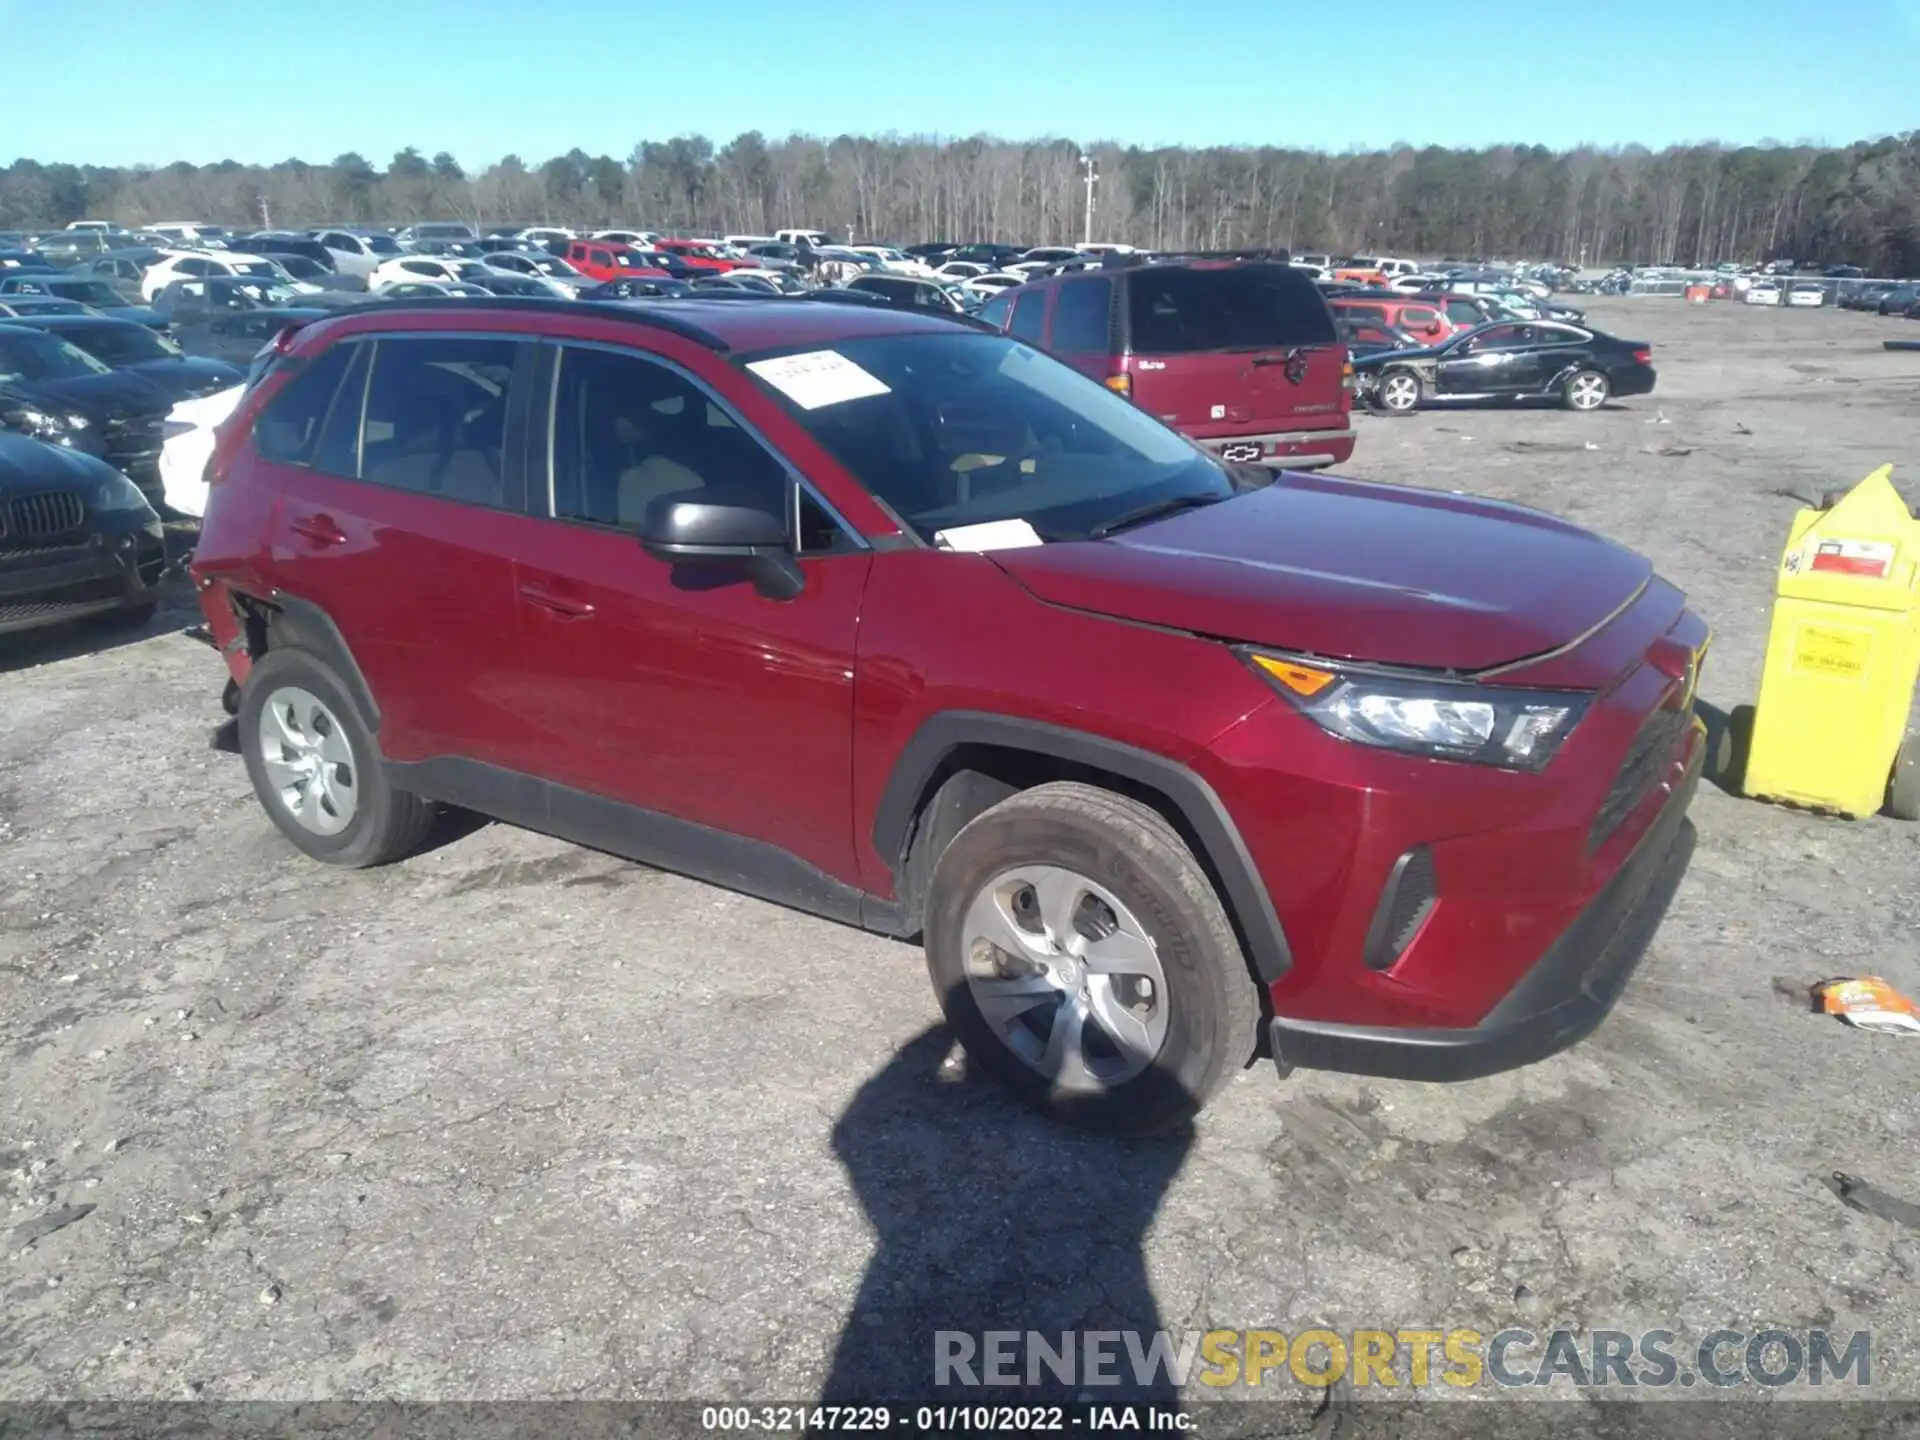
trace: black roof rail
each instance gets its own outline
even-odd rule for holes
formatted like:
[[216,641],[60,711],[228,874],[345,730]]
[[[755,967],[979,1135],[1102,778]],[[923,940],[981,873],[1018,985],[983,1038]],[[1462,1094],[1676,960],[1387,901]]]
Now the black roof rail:
[[[681,297],[648,297],[635,301],[594,301],[502,296],[494,297],[447,296],[435,299],[401,299],[355,303],[340,306],[322,318],[405,311],[439,312],[451,309],[497,313],[515,311],[609,319],[659,329],[723,353],[731,347],[721,337],[691,321],[653,308],[684,303]],[[781,298],[768,295],[769,303]]]

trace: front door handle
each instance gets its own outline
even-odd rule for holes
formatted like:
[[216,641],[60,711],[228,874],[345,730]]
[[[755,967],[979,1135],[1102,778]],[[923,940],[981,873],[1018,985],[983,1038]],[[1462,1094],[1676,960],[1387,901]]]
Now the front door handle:
[[591,602],[559,595],[536,584],[525,584],[520,587],[520,594],[530,603],[563,619],[581,619],[590,618],[596,610]]
[[294,533],[322,545],[340,545],[346,543],[348,536],[331,518],[323,513],[307,516],[302,516],[292,521],[290,526]]

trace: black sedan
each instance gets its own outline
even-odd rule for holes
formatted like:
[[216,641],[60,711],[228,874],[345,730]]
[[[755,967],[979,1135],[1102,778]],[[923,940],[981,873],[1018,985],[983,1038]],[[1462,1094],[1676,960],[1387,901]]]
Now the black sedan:
[[186,355],[177,343],[138,324],[102,316],[55,316],[25,318],[15,323],[51,334],[82,350],[114,370],[140,375],[176,402],[231,388],[245,379],[243,371],[224,360]]
[[69,275],[14,271],[0,274],[0,300],[12,295],[40,295],[76,301],[100,313],[133,321],[157,329],[165,329],[166,321],[150,307],[130,303],[114,286],[103,279]]
[[1427,340],[1405,329],[1372,319],[1348,317],[1335,310],[1335,330],[1354,360],[1383,353],[1425,348]]
[[1377,411],[1403,415],[1435,402],[1553,400],[1574,411],[1598,410],[1610,397],[1648,394],[1656,384],[1650,347],[1642,342],[1621,340],[1584,327],[1537,321],[1495,323],[1464,331],[1435,346],[1355,357],[1357,390]]
[[662,277],[625,277],[605,282],[582,291],[577,297],[584,300],[616,301],[681,297],[693,293],[691,285],[683,281]]
[[0,635],[110,612],[134,624],[151,619],[166,566],[162,522],[145,496],[123,475],[99,459],[68,448],[0,431]]
[[76,347],[42,331],[15,324],[0,324],[0,428],[99,457],[133,480],[156,504],[163,490],[158,470],[164,416],[173,403],[162,390],[138,375],[116,371]]

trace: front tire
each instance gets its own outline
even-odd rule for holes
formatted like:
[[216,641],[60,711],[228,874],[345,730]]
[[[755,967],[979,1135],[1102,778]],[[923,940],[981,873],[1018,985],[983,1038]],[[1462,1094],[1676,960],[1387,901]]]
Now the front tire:
[[1388,371],[1379,378],[1374,394],[1375,407],[1384,414],[1397,416],[1413,414],[1424,401],[1424,385],[1419,376],[1410,370],[1397,369]]
[[296,649],[275,649],[254,664],[241,691],[237,722],[242,754],[258,798],[277,827],[296,847],[315,860],[348,868],[364,868],[398,860],[418,847],[433,817],[433,805],[388,783],[373,738],[361,723],[343,682],[321,659]]
[[1582,412],[1598,410],[1606,403],[1610,395],[1610,386],[1605,374],[1592,370],[1580,370],[1568,379],[1562,391],[1562,402],[1567,409]]
[[974,1062],[1038,1110],[1062,1122],[1109,1133],[1145,1135],[1185,1124],[1253,1052],[1261,1006],[1234,931],[1202,867],[1171,824],[1144,804],[1090,785],[1058,781],[1018,793],[983,813],[963,829],[940,857],[932,878],[924,927],[929,973],[949,1023]]

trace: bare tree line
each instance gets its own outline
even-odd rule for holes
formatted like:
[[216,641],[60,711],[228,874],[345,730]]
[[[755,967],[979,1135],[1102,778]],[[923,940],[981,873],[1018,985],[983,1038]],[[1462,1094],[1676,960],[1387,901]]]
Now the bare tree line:
[[[1088,147],[1098,172],[1092,238],[1166,249],[1273,245],[1304,250],[1546,258],[1577,263],[1705,263],[1791,256],[1808,262],[1852,262],[1879,274],[1920,272],[1920,131],[1844,147],[1696,145],[1664,149],[1410,148],[1339,154],[1284,148]],[[351,152],[324,163],[174,165],[122,168],[20,160],[0,171],[0,229],[54,228],[85,217],[136,225],[193,219],[243,227],[462,218],[483,225],[519,222],[641,227],[688,234],[765,233],[783,226],[811,226],[860,240],[989,240],[1041,245],[1085,238],[1081,146],[1063,139],[765,136],[749,131],[718,147],[698,134],[638,143],[624,160],[576,149],[534,166],[511,154],[471,174],[449,154],[402,150],[382,169]]]

